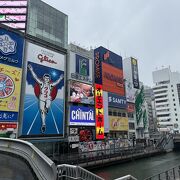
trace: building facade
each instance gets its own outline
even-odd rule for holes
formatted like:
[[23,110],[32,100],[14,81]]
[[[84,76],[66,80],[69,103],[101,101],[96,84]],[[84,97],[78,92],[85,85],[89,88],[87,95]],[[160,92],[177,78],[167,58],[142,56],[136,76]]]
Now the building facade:
[[162,68],[164,69],[157,70],[153,72],[153,81],[155,85],[153,88],[153,90],[155,98],[155,107],[157,116],[158,130],[162,132],[162,131],[169,132],[179,132],[180,128],[180,118],[179,120],[180,114],[179,95],[178,91],[179,91],[180,75],[178,72],[173,72],[168,68]]

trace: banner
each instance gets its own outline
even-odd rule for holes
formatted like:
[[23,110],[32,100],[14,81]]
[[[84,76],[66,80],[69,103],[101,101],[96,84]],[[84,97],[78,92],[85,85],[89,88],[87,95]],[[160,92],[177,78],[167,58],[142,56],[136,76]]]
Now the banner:
[[10,122],[17,121],[18,119],[19,106],[20,98],[22,71],[22,62],[23,50],[24,42],[23,38],[19,35],[13,32],[8,31],[4,29],[0,28],[0,122]]
[[110,124],[110,131],[128,131],[128,119],[127,117],[123,117],[109,116]]
[[138,67],[137,60],[133,58],[131,58],[132,72],[132,77],[134,88],[139,89],[139,82]]
[[95,126],[95,121],[94,108],[81,106],[70,106],[70,120],[69,125],[78,125],[91,126]]
[[109,92],[111,92],[117,94],[121,96],[124,96],[125,94],[124,84],[123,75],[123,71],[120,69],[114,67],[108,64],[104,63],[102,63],[102,78],[103,90]]
[[143,117],[144,109],[143,105],[144,101],[144,88],[142,85],[140,92],[137,94],[135,102],[136,116],[137,124],[139,124]]
[[24,114],[22,126],[22,136],[42,137],[49,136],[58,136],[63,135],[64,123],[64,70],[65,56],[56,52],[52,51],[36,45],[28,42],[27,45],[26,54],[27,68],[26,87],[24,105]]
[[82,83],[75,81],[69,81],[69,90],[70,88],[69,92],[70,102],[73,102],[86,104],[90,104],[94,105],[94,89],[92,85],[90,85]]
[[95,85],[95,106],[96,110],[95,108],[96,114],[96,139],[104,139],[104,116],[103,101],[103,94],[102,85],[96,84]]
[[69,79],[72,79],[77,80],[83,82],[92,84],[92,66],[93,68],[92,61],[94,60],[90,59],[89,59],[79,55],[72,52],[70,52],[70,57],[69,62],[70,66],[69,67]]
[[126,109],[127,107],[126,97],[124,96],[120,96],[112,93],[108,93],[108,106],[111,107],[115,107],[123,109]]

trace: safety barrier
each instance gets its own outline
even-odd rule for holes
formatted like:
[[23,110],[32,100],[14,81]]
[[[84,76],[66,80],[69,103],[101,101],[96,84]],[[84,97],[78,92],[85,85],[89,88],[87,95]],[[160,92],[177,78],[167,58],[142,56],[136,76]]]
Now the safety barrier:
[[57,171],[58,175],[57,180],[70,180],[72,179],[77,180],[75,179],[82,180],[104,180],[104,179],[98,176],[83,168],[79,166],[75,166],[66,164],[61,164],[63,165],[58,165],[57,167]]
[[28,142],[22,140],[6,138],[0,138],[0,151],[3,152],[7,153],[7,152],[12,154],[17,155],[25,159],[30,165],[35,174],[39,180],[56,180],[57,174],[56,166],[55,165],[53,161],[51,160],[46,156],[38,149],[32,144]]

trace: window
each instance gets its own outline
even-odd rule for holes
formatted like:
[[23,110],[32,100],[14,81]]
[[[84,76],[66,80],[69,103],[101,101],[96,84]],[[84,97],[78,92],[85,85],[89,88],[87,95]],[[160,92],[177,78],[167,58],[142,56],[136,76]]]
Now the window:
[[174,94],[171,95],[174,97]]
[[126,113],[122,113],[122,117],[126,117]]
[[117,111],[113,111],[113,116],[117,116]]
[[110,109],[108,114],[111,116],[112,116],[112,111]]
[[176,104],[173,105],[176,106]]
[[177,116],[177,113],[175,113],[175,116]]
[[129,129],[134,130],[135,128],[135,127],[134,123],[129,123]]
[[175,99],[172,100],[175,101]]
[[118,117],[121,117],[121,112],[118,112]]
[[173,110],[176,111],[176,108]]
[[173,85],[170,86],[173,87]]
[[177,117],[176,120],[177,121],[178,121]]
[[173,92],[174,92],[173,88],[172,91]]

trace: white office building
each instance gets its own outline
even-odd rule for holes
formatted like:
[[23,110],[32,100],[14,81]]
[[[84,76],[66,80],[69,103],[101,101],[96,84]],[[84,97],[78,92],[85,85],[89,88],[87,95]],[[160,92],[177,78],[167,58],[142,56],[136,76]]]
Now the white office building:
[[162,131],[174,133],[175,132],[180,132],[180,104],[179,99],[180,92],[178,93],[179,86],[180,82],[180,73],[176,72],[171,72],[170,68],[162,68],[164,69],[157,70],[153,72],[153,82],[155,85],[153,88],[153,90],[155,98],[155,107],[157,116],[157,120],[158,130],[162,132]]

